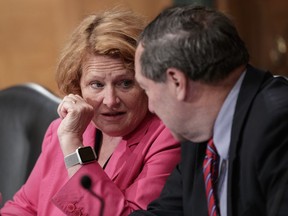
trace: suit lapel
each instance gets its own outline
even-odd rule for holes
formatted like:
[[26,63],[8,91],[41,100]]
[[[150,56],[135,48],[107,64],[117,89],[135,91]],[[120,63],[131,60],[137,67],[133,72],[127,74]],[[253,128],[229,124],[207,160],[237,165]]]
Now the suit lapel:
[[233,215],[232,209],[236,209],[232,207],[232,198],[233,190],[232,185],[233,177],[235,177],[235,170],[237,170],[236,164],[237,150],[240,146],[239,141],[240,135],[246,119],[248,113],[254,99],[262,84],[266,79],[267,77],[271,77],[271,73],[264,73],[261,71],[255,69],[249,65],[247,67],[247,71],[242,84],[238,97],[234,114],[232,126],[230,147],[229,150],[229,160],[228,183],[228,198],[227,196],[228,204],[228,215]]
[[201,143],[197,144],[196,143],[197,147],[196,153],[197,152],[196,156],[195,173],[193,181],[195,181],[195,185],[194,190],[193,188],[195,194],[193,203],[197,203],[197,206],[195,206],[196,211],[197,215],[208,215],[208,208],[205,185],[204,178],[203,169],[203,165],[207,144],[207,142],[203,143]]

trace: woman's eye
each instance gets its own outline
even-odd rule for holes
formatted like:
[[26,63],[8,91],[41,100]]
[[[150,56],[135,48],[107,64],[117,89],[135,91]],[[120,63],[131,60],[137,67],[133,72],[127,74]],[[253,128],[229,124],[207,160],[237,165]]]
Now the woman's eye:
[[99,89],[99,88],[103,88],[104,85],[102,83],[98,82],[93,82],[95,83],[91,83],[92,88]]
[[123,80],[118,84],[123,88],[131,88],[129,87],[133,86],[134,82],[133,80]]

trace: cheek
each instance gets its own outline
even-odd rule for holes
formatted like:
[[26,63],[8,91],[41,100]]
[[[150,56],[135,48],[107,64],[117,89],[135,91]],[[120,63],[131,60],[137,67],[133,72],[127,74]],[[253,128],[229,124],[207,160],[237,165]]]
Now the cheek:
[[[151,94],[147,93],[148,99],[148,103],[149,109],[151,112],[155,112],[155,104],[156,106],[157,104],[157,98],[155,98],[155,94]],[[156,100],[156,104],[155,103]],[[159,100],[158,101],[159,103]]]
[[150,112],[154,113],[160,117],[165,116],[168,110],[169,112],[170,108],[170,106],[169,108],[168,103],[166,103],[162,97],[158,97],[156,94],[149,96],[149,102],[148,104]]
[[153,102],[151,98],[149,98],[148,103],[148,107],[150,111],[150,112],[154,113]]
[[138,124],[146,115],[148,111],[148,99],[145,93],[143,92],[142,94],[138,95],[138,96],[133,98],[134,102],[133,108],[129,109],[131,110],[130,114],[131,120],[135,122],[135,124]]
[[147,106],[148,102],[147,97],[144,92],[140,91],[142,92],[135,91],[137,92],[132,93],[128,95],[127,94],[123,96],[123,100],[122,100],[125,104],[127,108],[135,110],[136,109],[142,108],[147,108]]
[[94,107],[94,109],[99,107],[101,103],[102,99],[101,95],[99,94],[91,94],[83,92],[82,95],[83,99],[89,104]]

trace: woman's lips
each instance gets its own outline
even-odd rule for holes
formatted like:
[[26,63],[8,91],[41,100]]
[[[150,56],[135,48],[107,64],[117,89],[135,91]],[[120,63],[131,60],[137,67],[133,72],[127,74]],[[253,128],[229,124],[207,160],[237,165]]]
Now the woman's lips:
[[105,113],[102,113],[101,115],[105,120],[114,121],[119,120],[127,113],[125,112],[109,112]]

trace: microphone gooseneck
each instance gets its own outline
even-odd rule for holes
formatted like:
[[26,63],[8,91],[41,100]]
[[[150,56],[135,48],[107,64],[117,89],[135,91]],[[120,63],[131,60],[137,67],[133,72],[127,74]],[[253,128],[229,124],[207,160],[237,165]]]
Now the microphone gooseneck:
[[87,190],[91,195],[100,201],[100,209],[99,216],[103,216],[105,203],[104,202],[103,198],[101,197],[97,194],[91,189],[92,183],[92,182],[91,178],[87,175],[83,175],[81,178],[80,182],[81,186]]

